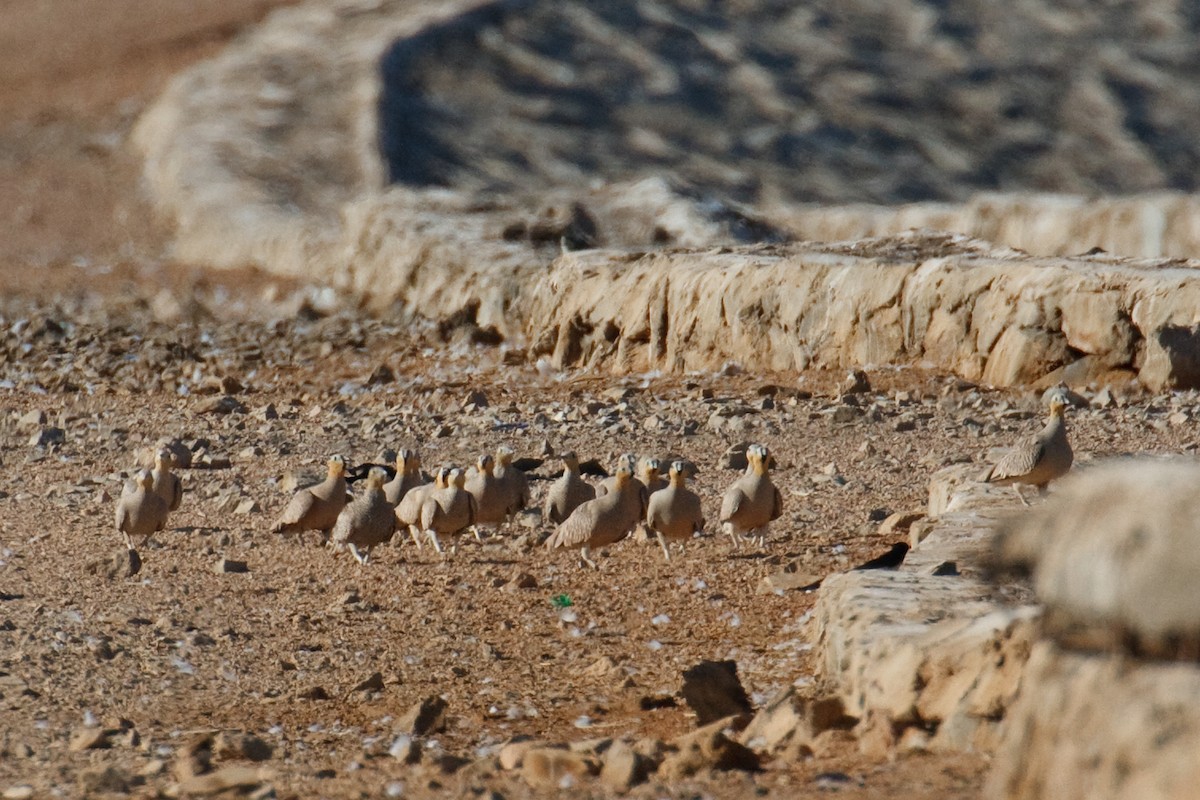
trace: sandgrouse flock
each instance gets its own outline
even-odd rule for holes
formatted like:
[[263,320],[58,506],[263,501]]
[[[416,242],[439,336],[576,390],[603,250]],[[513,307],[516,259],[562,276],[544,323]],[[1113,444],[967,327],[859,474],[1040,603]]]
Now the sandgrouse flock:
[[[502,446],[495,455],[481,455],[470,470],[449,466],[439,468],[431,479],[422,472],[419,454],[403,448],[396,458],[394,479],[379,465],[369,469],[363,490],[352,496],[347,482],[347,461],[337,454],[328,460],[326,479],[296,491],[270,530],[276,534],[320,531],[335,550],[346,549],[361,564],[366,564],[374,547],[393,541],[393,535],[407,533],[418,549],[427,543],[440,554],[445,540],[453,554],[461,536],[468,532],[478,540],[493,534],[532,503],[528,477],[513,464],[514,450]],[[557,526],[545,542],[546,548],[578,548],[581,565],[597,568],[592,552],[623,540],[641,527],[658,542],[668,562],[673,542],[682,548],[706,529],[700,496],[686,486],[695,466],[679,459],[666,466],[666,479],[659,459],[621,455],[611,476],[594,486],[582,477],[578,455],[568,451],[560,456],[564,469],[544,498],[542,519]],[[1029,505],[1019,486],[1032,485],[1043,495],[1049,483],[1068,473],[1073,459],[1065,418],[1066,398],[1057,391],[1049,397],[1050,417],[1043,430],[1018,444],[980,478],[985,482],[1012,486],[1023,504]],[[770,476],[771,455],[767,445],[752,444],[746,451],[747,468],[723,494],[718,521],[735,548],[748,541],[765,547],[769,525],[783,515],[784,497]],[[125,486],[116,506],[116,527],[132,550],[138,537],[142,546],[167,525],[169,515],[180,508],[184,491],[170,449],[156,453],[154,470],[141,470]]]

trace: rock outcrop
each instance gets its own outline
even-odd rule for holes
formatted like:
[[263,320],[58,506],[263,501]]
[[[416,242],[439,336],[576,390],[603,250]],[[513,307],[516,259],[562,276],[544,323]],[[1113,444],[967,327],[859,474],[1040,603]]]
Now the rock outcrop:
[[731,359],[750,369],[785,370],[870,364],[921,363],[992,385],[1140,379],[1149,388],[1200,386],[1200,325],[1194,309],[1200,308],[1200,275],[1195,264],[1111,258],[1038,258],[964,237],[914,232],[896,237],[826,245],[804,244],[680,252],[582,252],[563,255],[527,298],[528,328],[535,352],[551,355],[556,366],[595,366],[616,371],[712,369]]
[[993,587],[984,573],[996,520],[1015,505],[1015,497],[999,495],[985,485],[961,480],[966,467],[954,467],[933,476],[930,498],[945,497],[930,511],[940,514],[927,537],[911,550],[899,570],[852,571],[827,578],[821,587],[813,624],[821,675],[837,688],[848,715],[858,718],[860,745],[865,751],[885,756],[916,733],[931,749],[993,751],[998,745],[1001,728],[1021,684],[1022,672],[1037,633],[1040,610],[1030,603],[1011,605],[1012,597],[1028,597],[1019,587]]
[[1025,670],[1017,703],[1011,707],[986,793],[989,798],[1181,798],[1194,796],[1200,772],[1194,755],[1200,745],[1200,613],[1194,588],[1199,575],[1196,489],[1200,470],[1193,461],[1142,461],[1117,460],[1065,480],[1056,495],[1043,506],[1006,524],[997,542],[998,563],[1022,570],[1031,569],[1040,600],[1045,603],[1044,640],[1038,643]]

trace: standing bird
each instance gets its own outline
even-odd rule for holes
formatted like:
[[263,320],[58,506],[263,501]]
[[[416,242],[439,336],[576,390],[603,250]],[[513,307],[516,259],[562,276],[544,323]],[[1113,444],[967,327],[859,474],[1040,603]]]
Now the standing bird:
[[669,482],[661,477],[662,463],[659,459],[650,457],[640,459],[638,477],[645,486],[649,495],[667,488]]
[[466,490],[474,499],[476,506],[476,515],[472,527],[476,540],[482,541],[478,526],[486,525],[498,528],[508,517],[512,500],[512,492],[509,484],[494,474],[495,461],[491,455],[487,454],[478,457],[476,469],[465,483]]
[[531,500],[530,489],[528,479],[524,472],[512,465],[515,453],[511,448],[502,445],[496,450],[494,474],[506,488],[508,499],[507,507],[508,511],[507,516],[512,516],[518,514],[529,506]]
[[1067,401],[1061,392],[1056,391],[1051,395],[1049,404],[1050,416],[1044,428],[1038,433],[1025,439],[998,461],[982,478],[986,482],[1001,485],[1012,485],[1022,505],[1030,506],[1020,489],[1021,484],[1037,486],[1040,496],[1044,496],[1050,482],[1065,475],[1071,468],[1073,461],[1073,452],[1068,440],[1065,413]]
[[568,547],[581,549],[581,562],[595,569],[599,567],[590,557],[590,549],[611,545],[625,538],[636,527],[637,519],[630,519],[629,508],[631,495],[634,503],[640,504],[633,482],[632,471],[628,462],[623,459],[617,467],[611,489],[608,493],[579,505],[546,542],[548,548]]
[[333,528],[340,513],[347,503],[346,462],[342,456],[336,455],[329,460],[327,476],[324,482],[297,490],[271,530],[275,533],[301,533],[308,530],[318,530],[326,534]]
[[551,487],[547,495],[543,512],[544,518],[557,524],[564,522],[578,506],[596,497],[596,490],[592,485],[584,481],[580,475],[578,458],[574,452],[567,452],[561,456],[564,466],[564,473]]
[[394,507],[399,504],[411,489],[426,484],[425,479],[421,472],[421,458],[411,449],[400,449],[396,459],[396,474],[394,479],[384,484],[383,489],[387,501]]
[[756,541],[759,547],[765,546],[766,533],[770,522],[780,517],[782,513],[782,496],[768,474],[769,450],[765,445],[752,444],[747,450],[748,467],[745,473],[730,486],[723,499],[719,520],[736,548],[747,534]]
[[362,565],[366,564],[372,547],[389,541],[394,530],[396,519],[394,509],[387,499],[383,488],[387,475],[382,467],[373,467],[368,474],[366,485],[362,495],[346,505],[339,514],[333,529],[331,538],[335,547],[346,544],[357,561]]
[[[439,534],[456,537],[465,529],[475,523],[476,508],[475,499],[465,488],[465,474],[463,470],[455,468],[449,471],[449,485],[433,492],[427,497],[422,505],[420,519],[422,528],[439,554],[443,552],[439,539]],[[452,547],[452,551],[457,550],[456,542]]]
[[700,497],[686,486],[687,465],[682,461],[674,461],[669,468],[669,486],[650,495],[646,518],[647,526],[655,532],[666,559],[670,560],[669,550],[666,538],[679,541],[682,549],[695,533],[703,530],[704,521]]
[[136,475],[133,491],[122,494],[117,503],[115,518],[117,530],[123,534],[128,550],[135,550],[132,536],[143,536],[142,545],[146,545],[153,533],[164,529],[169,510],[167,502],[153,491],[153,476],[151,472],[143,469]]
[[183,494],[183,489],[181,479],[170,471],[175,462],[175,457],[169,449],[163,448],[158,450],[155,456],[155,465],[152,471],[152,491],[164,500],[170,512],[176,511],[180,507]]
[[414,543],[418,549],[422,549],[421,524],[421,510],[426,500],[434,492],[449,486],[450,468],[442,467],[436,473],[434,482],[421,484],[409,490],[396,506],[395,513],[397,524],[407,528]]
[[[623,508],[627,516],[631,517],[630,530],[634,529],[644,520],[649,497],[649,491],[644,483],[637,478],[633,477],[638,465],[638,461],[634,454],[622,454],[618,460],[618,472],[623,465],[629,471],[628,487],[624,495],[625,499]],[[605,496],[612,491],[618,480],[615,474],[601,482],[596,491],[597,498]]]

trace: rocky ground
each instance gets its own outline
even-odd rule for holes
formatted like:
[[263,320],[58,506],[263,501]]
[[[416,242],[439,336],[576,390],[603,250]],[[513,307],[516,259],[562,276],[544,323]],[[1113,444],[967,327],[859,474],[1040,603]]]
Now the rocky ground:
[[[910,370],[869,370],[870,391],[841,398],[842,374],[748,375],[738,370],[674,377],[555,373],[469,325],[437,327],[368,317],[342,297],[250,271],[207,274],[165,258],[170,231],[156,222],[137,188],[140,165],[125,143],[131,125],[173,72],[212,53],[278,2],[158,2],[151,21],[141,5],[80,21],[76,4],[22,0],[0,9],[3,120],[0,130],[0,440],[0,790],[4,797],[174,794],[242,791],[259,796],[518,796],[559,791],[560,777],[501,768],[502,744],[521,735],[578,747],[582,759],[608,764],[627,740],[652,766],[670,758],[698,721],[681,695],[682,671],[705,659],[732,659],[755,707],[790,685],[805,699],[826,696],[813,679],[806,620],[816,595],[800,589],[761,592],[765,579],[782,573],[826,576],[884,552],[897,536],[879,530],[886,513],[922,507],[928,475],[951,461],[984,462],[990,449],[1038,426],[1038,399]],[[293,482],[315,474],[332,451],[360,465],[402,446],[417,446],[428,465],[464,463],[504,442],[542,463],[531,472],[537,500],[558,466],[551,455],[568,447],[608,464],[623,450],[690,458],[710,521],[734,471],[725,467],[727,450],[744,441],[763,441],[773,449],[787,509],[765,550],[738,550],[710,535],[667,564],[654,545],[629,540],[601,554],[599,571],[579,570],[573,555],[536,546],[548,529],[533,519],[444,560],[408,545],[382,549],[365,569],[308,541],[267,533]],[[910,752],[884,763],[860,755],[853,734],[836,726],[786,753],[744,752],[724,771],[701,759],[694,777],[679,759],[631,793],[657,797],[791,797],[835,791],[847,797],[975,797],[987,763],[971,755]],[[1119,453],[1193,451],[1197,397],[1096,393],[1071,416],[1079,460]],[[123,550],[111,516],[123,480],[161,438],[179,438],[192,458],[183,506],[128,579],[113,567]],[[570,781],[572,796],[609,794],[608,779],[584,774]],[[445,701],[441,724],[410,719],[412,707],[434,697]],[[224,559],[245,563],[246,572],[216,572]]]
[[[841,396],[842,374],[750,375],[731,365],[720,374],[615,377],[551,372],[513,346],[477,344],[478,329],[405,325],[369,318],[325,292],[266,281],[252,274],[178,291],[79,293],[56,301],[10,299],[3,307],[0,565],[1,780],[72,795],[108,788],[154,796],[200,768],[194,740],[225,734],[211,749],[214,768],[262,757],[268,772],[244,778],[286,796],[398,793],[528,793],[528,778],[494,764],[502,744],[520,735],[557,743],[626,740],[660,756],[697,722],[680,693],[683,670],[705,659],[732,659],[756,707],[788,685],[816,699],[805,624],[815,593],[762,590],[764,579],[786,568],[819,575],[846,569],[886,550],[897,534],[880,534],[880,523],[890,512],[922,508],[927,476],[950,462],[985,462],[989,450],[1039,426],[1036,396],[988,392],[965,382],[904,370],[871,370],[869,392]],[[735,470],[725,468],[731,445],[763,441],[775,452],[786,509],[765,550],[733,550],[726,539],[709,535],[667,564],[655,545],[629,540],[604,552],[598,571],[580,569],[573,554],[536,546],[549,529],[532,516],[483,545],[468,541],[448,559],[406,544],[381,550],[366,568],[308,541],[267,533],[295,480],[317,475],[328,453],[343,453],[355,466],[407,445],[419,449],[427,465],[463,464],[503,443],[542,463],[530,472],[538,501],[558,467],[551,454],[570,448],[609,465],[621,451],[691,458],[710,521]],[[787,757],[764,755],[760,772],[706,770],[690,779],[649,778],[644,796],[787,796],[834,786],[851,795],[973,797],[985,763],[970,756],[910,755],[885,765],[860,757],[852,734],[833,729]],[[1195,396],[1152,397],[1095,392],[1072,417],[1079,461],[1116,453],[1193,450]],[[141,573],[113,576],[107,562],[123,550],[111,516],[123,480],[161,438],[179,438],[192,454],[184,505],[143,555]],[[417,735],[405,712],[431,696],[445,700],[444,728]],[[390,754],[412,736],[423,754],[415,766]],[[579,796],[603,792],[597,778],[578,778]],[[219,573],[221,559],[246,562],[246,573]]]

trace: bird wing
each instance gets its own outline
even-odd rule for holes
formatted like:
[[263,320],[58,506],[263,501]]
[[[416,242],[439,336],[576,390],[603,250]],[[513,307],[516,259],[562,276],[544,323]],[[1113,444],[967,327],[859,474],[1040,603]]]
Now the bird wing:
[[1026,441],[1006,454],[992,469],[987,478],[989,482],[1014,479],[1023,477],[1033,471],[1044,457],[1047,443],[1036,437]]
[[553,547],[581,547],[591,538],[592,530],[590,515],[586,510],[587,503],[580,506],[562,523],[557,528],[553,538]]
[[777,487],[773,487],[773,505],[770,518],[772,520],[776,520],[782,515],[783,505],[783,499],[780,491]]
[[301,490],[295,494],[279,519],[282,524],[294,524],[299,523],[310,514],[317,502],[317,498],[308,490]]
[[746,496],[739,486],[735,486],[727,491],[723,499],[720,514],[721,521],[727,521],[736,516],[746,502]]
[[129,514],[128,509],[126,504],[122,502],[118,504],[116,511],[116,526],[118,530],[124,532],[125,527],[128,525]]
[[172,498],[169,507],[169,511],[175,511],[180,507],[183,495],[183,487],[181,479],[178,476],[172,475],[173,480],[172,483]]

